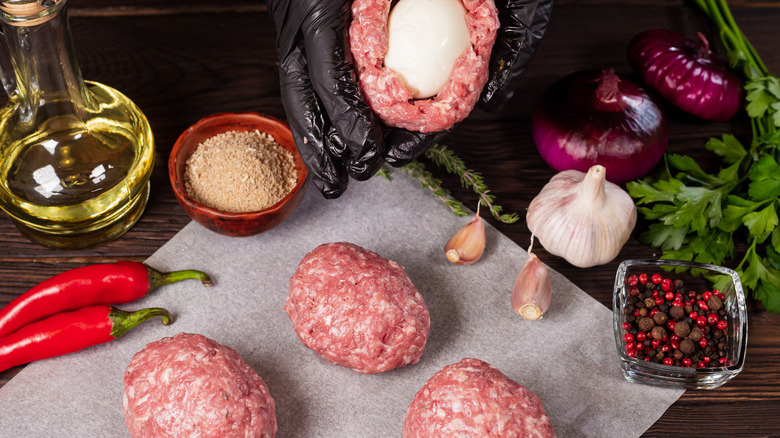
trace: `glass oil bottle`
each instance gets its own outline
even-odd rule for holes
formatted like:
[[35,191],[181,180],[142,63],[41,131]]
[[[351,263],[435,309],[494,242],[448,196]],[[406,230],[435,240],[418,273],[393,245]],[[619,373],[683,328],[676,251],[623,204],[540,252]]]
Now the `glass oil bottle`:
[[0,111],[0,206],[11,218],[19,230],[30,239],[43,245],[58,248],[82,248],[94,246],[119,237],[138,220],[146,205],[154,155],[153,136],[147,119],[134,103],[121,93],[103,84],[83,80],[75,57],[64,0],[0,0],[0,22],[4,36],[4,53],[0,58],[0,67],[3,85],[9,101]]

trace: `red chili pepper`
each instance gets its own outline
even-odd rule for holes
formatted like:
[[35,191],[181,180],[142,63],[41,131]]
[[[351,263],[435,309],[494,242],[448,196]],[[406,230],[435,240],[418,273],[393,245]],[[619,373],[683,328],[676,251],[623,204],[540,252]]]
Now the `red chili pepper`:
[[11,334],[0,339],[0,373],[12,367],[30,362],[75,352],[91,346],[111,341],[121,336],[137,325],[151,318],[159,316],[163,318],[163,325],[171,324],[171,315],[167,310],[160,308],[152,308],[142,309],[135,312],[126,312],[111,306],[100,305],[84,307],[71,312],[58,313],[43,320],[28,324]]
[[199,279],[205,286],[211,286],[211,281],[208,275],[200,271],[186,270],[162,273],[140,262],[121,261],[116,263],[91,265],[73,269],[54,276],[42,282],[15,299],[0,310],[0,337],[10,334],[27,324],[58,313],[77,309],[85,306],[129,303],[143,297],[158,287],[186,279]]

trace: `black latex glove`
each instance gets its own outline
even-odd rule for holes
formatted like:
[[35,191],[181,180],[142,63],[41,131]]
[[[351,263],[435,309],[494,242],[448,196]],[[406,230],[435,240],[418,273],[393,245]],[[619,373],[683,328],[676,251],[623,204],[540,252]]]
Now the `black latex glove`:
[[[326,198],[336,198],[346,190],[349,178],[364,180],[372,176],[385,161],[394,166],[402,166],[415,158],[447,132],[425,134],[383,126],[362,97],[348,48],[348,31],[350,15],[350,0],[266,0],[277,31],[277,48],[280,64],[280,79],[282,99],[296,143],[317,187]],[[496,110],[511,96],[516,79],[522,73],[542,35],[553,1],[515,1],[497,0],[502,27],[492,55],[490,79],[480,99],[480,106],[488,110]]]
[[499,12],[500,28],[492,51],[489,69],[490,73],[489,80],[482,92],[478,105],[481,109],[491,112],[497,112],[513,95],[518,79],[529,65],[535,51],[541,40],[551,15],[553,0],[494,0]]

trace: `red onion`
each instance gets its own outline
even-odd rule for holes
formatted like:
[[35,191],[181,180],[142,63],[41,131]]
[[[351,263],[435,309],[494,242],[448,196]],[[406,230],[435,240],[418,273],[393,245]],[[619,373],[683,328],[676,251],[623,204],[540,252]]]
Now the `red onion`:
[[699,32],[699,43],[673,31],[665,30],[649,30],[634,36],[628,47],[628,59],[633,68],[639,73],[645,84],[656,90],[665,98],[680,109],[705,120],[722,122],[731,119],[741,108],[744,101],[744,91],[741,79],[727,68],[723,60],[710,51],[707,39]]
[[616,184],[621,184],[644,176],[656,165],[665,152],[668,139],[668,125],[662,109],[650,95],[628,78],[609,69],[604,71],[588,70],[576,72],[561,79],[548,88],[535,105],[532,120],[532,132],[537,147],[545,161],[558,172],[572,169],[584,172],[597,164],[606,167],[606,179]]

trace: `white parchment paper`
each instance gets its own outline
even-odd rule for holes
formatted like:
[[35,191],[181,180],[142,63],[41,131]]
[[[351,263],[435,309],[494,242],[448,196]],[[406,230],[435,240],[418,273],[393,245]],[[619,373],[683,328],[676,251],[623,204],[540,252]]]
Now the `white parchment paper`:
[[[163,287],[142,300],[121,307],[126,310],[163,306],[176,314],[175,324],[163,326],[156,320],[145,323],[118,340],[62,357],[31,363],[0,390],[0,437],[127,437],[122,409],[123,373],[132,356],[150,342],[181,332],[199,333],[237,350],[267,383],[276,402],[280,438],[328,437],[343,438],[400,437],[405,410],[416,392],[439,368],[471,356],[491,363],[508,376],[539,395],[559,437],[634,437],[643,434],[683,392],[629,383],[622,376],[612,334],[611,311],[556,272],[551,272],[554,294],[551,309],[541,321],[524,321],[511,310],[508,295],[528,253],[489,225],[487,248],[482,260],[470,266],[453,265],[442,255],[445,242],[470,219],[457,217],[415,181],[396,171],[392,182],[380,177],[353,185],[339,200],[326,201],[311,187],[300,208],[283,224],[265,233],[247,238],[231,238],[212,233],[193,221],[148,259],[148,264],[160,270],[201,269],[213,275],[215,286],[207,289],[192,280]],[[351,241],[402,265],[427,302],[433,323],[421,362],[382,374],[365,375],[328,363],[302,345],[283,309],[289,279],[304,255],[322,242]]]

